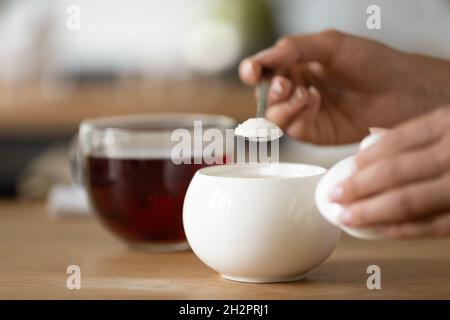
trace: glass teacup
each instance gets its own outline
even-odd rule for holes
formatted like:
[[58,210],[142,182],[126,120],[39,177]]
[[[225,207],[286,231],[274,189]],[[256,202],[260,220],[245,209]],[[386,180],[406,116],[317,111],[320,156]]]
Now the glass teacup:
[[179,161],[174,161],[173,149],[179,142],[173,139],[174,130],[181,129],[195,137],[195,124],[201,123],[202,129],[215,128],[223,132],[227,129],[234,128],[236,122],[232,119],[224,116],[199,114],[151,114],[142,115],[117,116],[105,118],[88,119],[81,123],[78,136],[78,145],[72,157],[72,166],[75,178],[86,188],[91,204],[100,219],[107,228],[132,247],[148,251],[168,251],[183,250],[188,248],[182,222],[182,212],[185,193],[194,173],[208,164],[227,163],[227,151],[215,152],[214,159],[205,159],[202,144],[194,143],[188,153],[177,155]]

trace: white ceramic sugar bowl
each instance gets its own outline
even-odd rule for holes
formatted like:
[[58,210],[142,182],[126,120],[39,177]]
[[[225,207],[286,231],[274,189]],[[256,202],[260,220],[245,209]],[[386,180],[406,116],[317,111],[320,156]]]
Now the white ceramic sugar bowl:
[[[196,173],[187,191],[184,204],[183,219],[185,233],[193,251],[202,261],[227,279],[245,282],[282,282],[300,279],[330,256],[337,244],[341,231],[321,216],[314,202],[314,196],[317,183],[327,170],[318,166],[299,164],[279,163],[272,169],[261,164],[235,164],[214,166],[201,169]],[[266,168],[273,172],[269,175],[263,174]]]

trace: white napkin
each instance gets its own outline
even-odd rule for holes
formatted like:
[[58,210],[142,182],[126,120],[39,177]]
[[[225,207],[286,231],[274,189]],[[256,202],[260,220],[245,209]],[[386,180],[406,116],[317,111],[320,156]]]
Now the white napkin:
[[81,187],[73,185],[57,184],[53,186],[48,194],[47,201],[47,206],[50,217],[77,216],[85,216],[89,215],[92,211],[86,191]]

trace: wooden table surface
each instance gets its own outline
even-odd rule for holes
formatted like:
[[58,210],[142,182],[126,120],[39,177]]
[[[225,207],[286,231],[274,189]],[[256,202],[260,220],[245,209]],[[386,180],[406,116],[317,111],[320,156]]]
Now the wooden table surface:
[[[0,299],[120,299],[309,299],[450,299],[450,239],[413,241],[384,241],[376,242],[357,240],[346,236],[342,237],[335,252],[328,260],[309,274],[304,280],[279,284],[244,284],[225,280],[198,260],[192,252],[151,254],[131,251],[107,232],[94,217],[49,219],[43,203],[24,203],[2,201],[0,205]],[[70,290],[66,289],[66,267],[76,264],[81,267],[81,290]],[[381,267],[381,290],[368,290],[366,286],[367,277],[366,268],[374,264]]]
[[124,114],[170,112],[207,113],[228,115],[241,122],[255,113],[255,104],[252,88],[245,86],[238,81],[219,79],[204,79],[193,81],[144,81],[140,82],[100,83],[86,85],[78,87],[65,95],[52,97],[46,96],[38,85],[33,85],[6,90],[0,86],[0,134],[24,135],[29,134],[73,133],[83,119],[95,117]]

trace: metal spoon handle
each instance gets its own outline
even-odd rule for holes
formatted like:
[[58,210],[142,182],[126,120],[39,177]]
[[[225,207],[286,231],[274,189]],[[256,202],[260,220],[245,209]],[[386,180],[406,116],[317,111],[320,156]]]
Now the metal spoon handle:
[[258,117],[264,118],[267,104],[267,99],[269,88],[269,84],[270,84],[268,80],[262,80],[258,86],[258,93],[257,108],[256,117],[260,118]]

